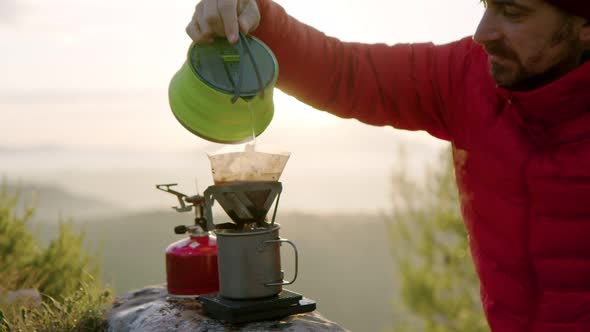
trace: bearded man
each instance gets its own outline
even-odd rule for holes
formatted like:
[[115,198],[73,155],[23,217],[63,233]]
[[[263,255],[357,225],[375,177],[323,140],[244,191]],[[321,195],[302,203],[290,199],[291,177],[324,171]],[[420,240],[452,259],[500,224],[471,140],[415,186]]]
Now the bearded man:
[[314,107],[345,118],[355,118],[368,124],[411,130],[425,130],[435,137],[452,142],[456,178],[472,255],[480,281],[481,299],[491,330],[495,332],[590,332],[590,61],[586,61],[590,44],[590,0],[487,0],[483,17],[473,37],[438,46],[429,43],[396,45],[344,43],[290,17],[277,3],[267,0],[201,0],[186,31],[196,43],[209,43],[214,36],[227,36],[231,43],[237,40],[238,31],[253,33],[271,47],[277,57],[281,70],[277,87]]

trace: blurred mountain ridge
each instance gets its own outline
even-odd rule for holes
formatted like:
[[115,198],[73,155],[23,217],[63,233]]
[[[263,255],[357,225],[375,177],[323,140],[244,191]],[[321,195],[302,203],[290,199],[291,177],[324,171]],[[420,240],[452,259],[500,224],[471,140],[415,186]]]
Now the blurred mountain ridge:
[[61,219],[74,219],[72,220],[84,219],[108,217],[125,213],[126,209],[122,207],[91,196],[80,194],[70,192],[58,186],[20,182],[11,182],[3,181],[2,188],[10,196],[18,195],[19,199],[17,206],[17,211],[22,211],[27,207],[34,207],[33,221],[56,224]]

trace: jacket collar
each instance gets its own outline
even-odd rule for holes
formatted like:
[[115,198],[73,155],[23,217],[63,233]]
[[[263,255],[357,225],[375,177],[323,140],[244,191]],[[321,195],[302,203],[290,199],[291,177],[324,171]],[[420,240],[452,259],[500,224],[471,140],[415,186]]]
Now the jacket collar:
[[508,102],[518,106],[518,111],[524,120],[542,123],[549,126],[558,124],[582,115],[584,113],[590,113],[590,60],[560,78],[534,90],[523,92],[512,91],[498,87],[498,95]]

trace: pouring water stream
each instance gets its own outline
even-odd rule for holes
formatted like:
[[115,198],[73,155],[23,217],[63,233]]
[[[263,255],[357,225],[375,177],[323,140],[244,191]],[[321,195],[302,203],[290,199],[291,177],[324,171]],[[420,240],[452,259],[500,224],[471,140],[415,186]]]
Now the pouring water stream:
[[248,100],[247,105],[250,115],[250,121],[252,132],[252,142],[253,148],[255,148],[256,142],[255,126],[254,117],[254,112],[252,108],[251,107],[251,102],[249,101]]

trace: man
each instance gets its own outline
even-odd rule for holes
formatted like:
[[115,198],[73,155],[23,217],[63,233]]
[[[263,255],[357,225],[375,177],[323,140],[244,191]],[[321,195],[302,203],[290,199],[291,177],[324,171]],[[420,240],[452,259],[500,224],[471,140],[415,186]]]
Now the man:
[[590,44],[590,0],[489,0],[484,2],[485,12],[474,36],[447,45],[411,44],[389,46],[341,42],[297,21],[271,0],[202,0],[186,32],[198,43],[206,43],[216,36],[225,36],[234,43],[238,32],[253,33],[269,45],[277,57],[281,70],[278,87],[306,103],[344,118],[353,117],[371,125],[387,125],[410,130],[425,130],[434,136],[451,142],[463,217],[469,236],[470,247],[480,281],[482,304],[493,332],[590,332],[590,61],[585,62]]

